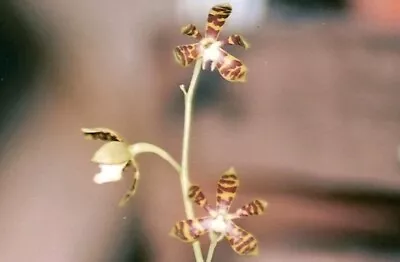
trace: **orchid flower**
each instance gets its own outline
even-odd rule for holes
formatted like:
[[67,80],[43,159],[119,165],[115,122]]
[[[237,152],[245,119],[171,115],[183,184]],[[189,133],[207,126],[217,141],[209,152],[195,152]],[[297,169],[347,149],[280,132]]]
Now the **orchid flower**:
[[174,50],[174,55],[177,62],[181,65],[185,67],[189,65],[194,61],[198,59],[202,59],[202,69],[205,70],[208,63],[211,63],[211,71],[217,68],[222,77],[227,80],[233,82],[244,82],[246,79],[248,69],[240,60],[230,54],[222,48],[225,45],[238,45],[247,49],[249,46],[242,36],[234,34],[223,40],[218,40],[218,37],[227,19],[233,10],[230,4],[223,4],[212,7],[209,13],[205,31],[205,35],[204,38],[195,25],[191,24],[182,27],[181,33],[194,38],[199,42],[196,43],[177,46]]
[[96,151],[92,159],[92,161],[98,164],[100,168],[100,172],[95,175],[93,179],[95,183],[100,184],[119,181],[123,176],[123,172],[127,167],[132,166],[134,167],[133,180],[131,186],[119,203],[121,207],[135,194],[138,180],[140,175],[138,165],[135,161],[133,156],[129,149],[129,144],[125,143],[123,138],[116,132],[110,129],[104,128],[82,128],[82,132],[87,139],[107,141],[106,143]]
[[199,237],[207,233],[216,235],[219,239],[226,238],[234,251],[241,255],[258,255],[258,244],[256,238],[251,234],[233,222],[234,219],[263,214],[267,204],[265,200],[254,200],[238,209],[232,213],[229,212],[232,203],[236,195],[239,184],[239,180],[234,169],[232,167],[222,175],[218,183],[217,190],[216,209],[211,208],[204,194],[201,190],[199,186],[195,185],[191,186],[188,194],[190,199],[195,203],[200,206],[208,212],[208,216],[197,218],[178,221],[170,232],[170,235],[177,238],[186,243],[192,243],[198,240]]

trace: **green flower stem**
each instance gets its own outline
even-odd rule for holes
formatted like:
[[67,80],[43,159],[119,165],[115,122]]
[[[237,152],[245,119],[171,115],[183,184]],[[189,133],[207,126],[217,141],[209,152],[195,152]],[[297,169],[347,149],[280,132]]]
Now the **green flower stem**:
[[211,241],[208,252],[206,262],[211,262],[213,257],[214,251],[217,245],[218,241],[212,240],[214,241]]
[[[198,59],[196,62],[190,83],[188,89],[186,90],[181,86],[182,91],[184,92],[185,104],[184,128],[183,135],[181,167],[180,178],[185,211],[187,219],[191,219],[195,218],[192,203],[188,196],[188,191],[190,186],[189,173],[189,147],[191,127],[192,117],[193,104],[193,100],[195,95],[196,85],[201,70],[202,64],[202,60]],[[204,260],[202,254],[200,243],[197,241],[193,243],[193,248],[196,262],[203,262]]]
[[212,260],[215,249],[218,243],[219,242],[224,238],[224,234],[216,235],[211,232],[210,235],[210,240],[211,240],[207,256],[206,262],[211,262]]
[[169,154],[163,149],[159,147],[152,144],[141,142],[129,146],[129,150],[133,156],[136,156],[142,153],[153,153],[157,155],[168,162],[178,173],[181,173],[181,167],[177,161]]

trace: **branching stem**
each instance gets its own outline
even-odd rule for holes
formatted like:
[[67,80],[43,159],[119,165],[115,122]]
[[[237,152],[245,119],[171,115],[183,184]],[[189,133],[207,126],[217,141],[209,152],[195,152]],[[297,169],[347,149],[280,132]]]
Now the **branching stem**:
[[[192,203],[188,196],[188,190],[190,186],[189,171],[189,147],[191,130],[192,114],[195,93],[196,89],[196,85],[201,69],[202,64],[202,60],[198,59],[195,65],[191,81],[188,89],[184,92],[185,104],[184,127],[183,135],[181,167],[180,179],[181,183],[182,193],[184,204],[185,211],[187,219],[194,219],[194,212],[193,208]],[[204,261],[201,250],[200,243],[197,241],[193,243],[193,248],[196,262],[202,262]]]
[[153,153],[159,156],[163,159],[167,161],[178,173],[181,173],[181,167],[177,161],[168,153],[163,149],[159,147],[149,143],[139,142],[141,143],[137,143],[130,146],[129,149],[132,155],[136,156],[143,153]]

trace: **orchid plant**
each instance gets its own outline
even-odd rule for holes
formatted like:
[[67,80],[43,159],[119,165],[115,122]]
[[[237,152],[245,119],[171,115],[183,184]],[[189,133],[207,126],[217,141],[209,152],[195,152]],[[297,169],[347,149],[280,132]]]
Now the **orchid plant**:
[[[174,50],[174,58],[180,65],[185,67],[195,63],[192,78],[188,87],[180,85],[185,101],[184,127],[181,162],[180,164],[168,153],[163,149],[155,145],[142,142],[130,144],[119,133],[107,128],[82,128],[82,132],[87,139],[100,140],[105,142],[94,154],[92,161],[98,164],[101,171],[94,176],[93,181],[98,184],[102,184],[121,180],[125,169],[132,168],[132,185],[119,202],[119,206],[124,206],[135,193],[138,183],[140,174],[137,156],[143,153],[153,153],[167,161],[179,174],[184,206],[186,215],[186,219],[177,222],[171,230],[170,235],[186,243],[192,243],[196,262],[204,262],[200,245],[198,241],[199,237],[208,233],[211,241],[209,250],[205,262],[211,262],[217,243],[226,238],[234,251],[240,255],[258,255],[258,243],[254,236],[234,223],[234,219],[263,214],[267,204],[264,200],[255,200],[230,213],[230,208],[236,195],[239,184],[239,180],[235,170],[231,168],[222,175],[217,184],[217,196],[215,209],[210,206],[201,189],[190,181],[188,168],[190,135],[191,131],[193,100],[195,95],[196,85],[201,70],[206,70],[209,64],[212,72],[216,69],[225,80],[232,82],[246,82],[248,68],[237,58],[221,48],[226,45],[237,45],[247,49],[249,45],[242,36],[234,34],[223,40],[218,40],[221,31],[232,10],[231,4],[221,4],[212,7],[208,15],[204,36],[199,31],[192,23],[182,27],[181,33],[196,39],[198,43],[177,46]],[[192,201],[207,211],[208,215],[204,217],[195,217]]]

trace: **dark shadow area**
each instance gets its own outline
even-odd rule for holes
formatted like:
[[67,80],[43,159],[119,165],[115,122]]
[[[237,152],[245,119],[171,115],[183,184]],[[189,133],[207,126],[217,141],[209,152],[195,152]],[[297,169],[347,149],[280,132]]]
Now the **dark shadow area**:
[[337,15],[342,14],[346,12],[349,6],[348,0],[290,0],[269,0],[269,6],[272,10],[274,14],[278,14],[286,18],[313,17],[325,17],[328,15]]
[[151,244],[146,237],[142,229],[140,221],[138,218],[134,218],[123,228],[125,228],[123,236],[121,238],[120,243],[117,244],[118,248],[115,253],[114,258],[109,261],[124,262],[144,262],[153,261]]
[[42,40],[37,28],[35,28],[35,24],[28,20],[16,7],[12,5],[12,1],[2,0],[0,3],[0,138],[8,140],[13,130],[17,128],[18,123],[25,114],[25,109],[28,105],[31,97],[35,90],[34,80],[40,69],[43,65],[46,47],[44,45],[45,41]]

